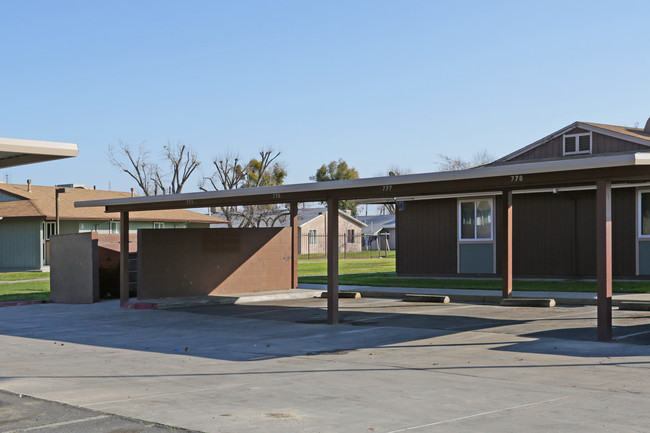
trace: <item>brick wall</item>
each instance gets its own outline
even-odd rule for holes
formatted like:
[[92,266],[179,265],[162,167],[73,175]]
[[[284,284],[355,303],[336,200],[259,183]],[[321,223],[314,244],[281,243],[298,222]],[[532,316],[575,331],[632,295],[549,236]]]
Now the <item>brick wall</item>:
[[291,285],[291,228],[233,229],[221,228],[217,229],[196,229],[138,230],[138,299],[154,298],[205,295],[216,295],[289,289]]

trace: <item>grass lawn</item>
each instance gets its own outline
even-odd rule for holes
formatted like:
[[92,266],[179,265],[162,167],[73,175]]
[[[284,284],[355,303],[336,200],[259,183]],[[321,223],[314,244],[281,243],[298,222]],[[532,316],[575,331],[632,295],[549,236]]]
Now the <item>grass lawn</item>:
[[[482,280],[468,279],[420,278],[398,277],[395,273],[395,259],[371,259],[365,260],[355,259],[339,260],[339,284],[385,287],[428,288],[471,289],[482,289],[501,290],[501,279],[488,279]],[[514,280],[513,285],[513,291],[547,291],[570,292],[596,292],[596,281],[575,281],[571,280],[557,281],[525,280]],[[326,262],[301,262],[299,266],[299,282],[306,283],[326,284]],[[614,281],[613,288],[613,293],[650,293],[650,281]]]
[[[372,272],[395,272],[395,258],[385,258],[380,259],[376,258],[374,259],[339,259],[339,274],[354,274]],[[298,270],[299,276],[316,276],[320,275],[325,276],[327,273],[327,265],[326,261],[309,261],[303,262],[299,261]]]
[[33,282],[8,283],[0,283],[0,302],[13,301],[38,300],[48,300],[50,297],[50,281],[37,281]]
[[36,279],[42,279],[51,277],[49,272],[7,272],[5,273],[0,273],[0,281],[14,281]]

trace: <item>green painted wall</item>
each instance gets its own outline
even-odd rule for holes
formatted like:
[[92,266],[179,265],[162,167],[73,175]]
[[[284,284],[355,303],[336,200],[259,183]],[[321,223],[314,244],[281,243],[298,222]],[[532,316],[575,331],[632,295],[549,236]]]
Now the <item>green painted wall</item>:
[[41,269],[41,220],[37,219],[2,219],[0,222],[0,269]]
[[494,254],[493,243],[464,244],[462,242],[459,246],[459,255],[460,273],[494,273]]

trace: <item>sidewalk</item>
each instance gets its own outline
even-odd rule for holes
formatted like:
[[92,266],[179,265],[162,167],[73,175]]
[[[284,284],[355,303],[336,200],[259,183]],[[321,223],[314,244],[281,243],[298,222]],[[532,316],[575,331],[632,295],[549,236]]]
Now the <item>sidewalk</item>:
[[[364,297],[400,298],[407,294],[420,294],[443,295],[449,296],[451,302],[499,303],[502,299],[501,292],[497,290],[451,289],[411,288],[340,285],[339,291],[344,292],[353,291],[358,292]],[[561,292],[539,291],[513,291],[513,298],[535,298],[554,299],[557,304],[574,305],[597,305],[597,294],[590,292]],[[635,294],[614,294],[612,304],[617,307],[622,301],[643,301],[650,302],[650,294]],[[327,284],[309,284],[301,283],[298,288],[322,291],[327,291]]]

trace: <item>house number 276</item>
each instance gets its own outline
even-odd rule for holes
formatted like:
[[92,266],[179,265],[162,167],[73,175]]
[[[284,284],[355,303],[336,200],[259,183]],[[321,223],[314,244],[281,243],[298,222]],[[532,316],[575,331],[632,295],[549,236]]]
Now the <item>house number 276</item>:
[[511,178],[511,182],[522,182],[523,180],[523,175],[512,175]]

